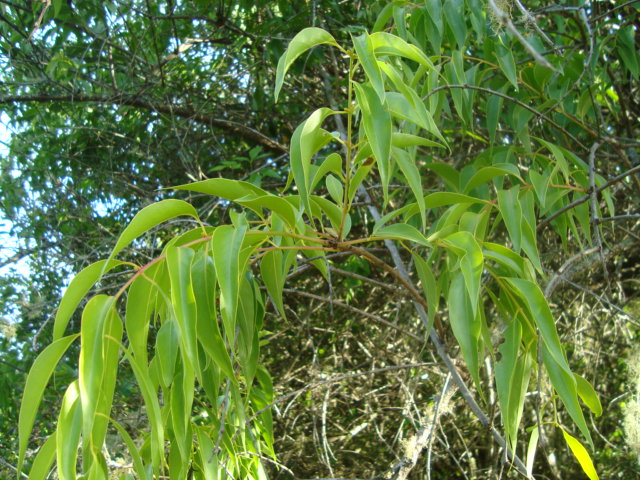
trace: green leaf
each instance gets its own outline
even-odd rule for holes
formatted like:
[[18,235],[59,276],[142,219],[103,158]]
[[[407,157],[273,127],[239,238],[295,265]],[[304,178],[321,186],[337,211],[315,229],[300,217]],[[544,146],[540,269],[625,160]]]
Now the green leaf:
[[591,384],[581,376],[575,373],[574,372],[575,381],[576,379],[577,392],[579,396],[585,404],[594,414],[597,417],[601,416],[603,412],[602,406],[597,394]]
[[563,429],[561,428],[564,437],[569,447],[576,458],[585,474],[589,477],[590,480],[598,480],[599,478],[594,466],[591,458],[588,452],[580,442]]
[[418,136],[409,134],[401,133],[392,133],[392,146],[397,147],[404,148],[414,146],[421,146],[432,147],[447,148],[443,145]]
[[500,359],[495,366],[495,373],[496,387],[501,407],[501,413],[507,438],[510,446],[514,451],[517,444],[517,435],[522,416],[525,397],[532,369],[532,359],[528,352],[521,352],[522,336],[522,329],[519,316],[516,312],[511,312],[512,318],[504,332],[504,340],[499,349]]
[[426,196],[425,197],[425,202],[426,206],[428,209],[451,205],[462,204],[483,203],[491,206],[491,202],[478,198],[462,194],[446,192],[437,192]]
[[81,327],[81,343],[78,372],[78,389],[80,394],[82,413],[83,436],[86,441],[90,438],[99,401],[105,367],[105,361],[103,345],[105,341],[105,324],[109,315],[117,315],[113,309],[115,302],[114,297],[100,294],[94,297],[87,303],[83,312]]
[[124,354],[129,362],[134,373],[135,378],[143,397],[151,431],[151,439],[150,446],[152,461],[154,472],[159,473],[164,461],[164,432],[163,421],[155,387],[151,379],[149,368],[146,364],[142,365],[137,361],[128,349],[122,348]]
[[464,47],[467,34],[466,21],[466,17],[463,13],[465,10],[463,0],[447,0],[443,2],[444,16],[454,35],[455,41],[459,49]]
[[257,197],[243,197],[236,200],[237,204],[248,207],[257,213],[262,216],[262,209],[266,208],[276,213],[287,222],[288,225],[293,229],[295,229],[297,218],[297,211],[286,199],[272,195],[265,195]]
[[518,90],[518,82],[514,57],[511,51],[498,42],[494,42],[494,54],[498,61],[500,67],[502,71],[511,84]]
[[172,247],[167,249],[166,260],[171,286],[171,301],[180,333],[180,341],[181,349],[188,359],[192,367],[198,366],[197,355],[197,342],[196,323],[197,313],[195,297],[191,282],[191,266],[194,256],[194,251],[185,247]]
[[309,186],[309,190],[313,191],[316,186],[325,175],[330,172],[339,176],[341,175],[342,159],[338,153],[332,153],[325,158],[325,159],[319,166],[313,165],[311,167],[312,176],[313,178]]
[[364,32],[362,35],[353,38],[353,42],[359,62],[360,62],[365,72],[367,78],[378,96],[380,103],[384,103],[385,97],[384,81],[374,53],[372,41],[368,33]]
[[343,203],[344,191],[342,183],[333,175],[329,174],[325,179],[327,189],[331,197],[335,203],[340,207]]
[[442,242],[449,248],[453,250],[460,259],[460,266],[464,279],[465,286],[469,295],[473,315],[476,316],[477,312],[480,295],[480,288],[482,272],[484,264],[484,260],[481,249],[473,235],[466,231],[460,231],[442,239]]
[[333,139],[330,133],[320,127],[325,118],[336,112],[327,108],[322,108],[315,111],[310,117],[297,127],[293,134],[291,141],[290,164],[292,174],[304,208],[309,218],[313,218],[309,198],[311,194],[310,187],[312,179],[311,176],[311,163],[313,155],[329,142]]
[[57,472],[60,480],[76,480],[76,466],[81,433],[83,428],[83,420],[81,404],[79,392],[78,381],[74,381],[69,385],[63,398],[58,419],[56,435],[57,453]]
[[498,190],[498,205],[514,249],[516,253],[520,253],[522,242],[522,211],[518,197],[519,191],[519,187],[515,186],[508,190]]
[[119,238],[108,260],[110,260],[135,239],[152,228],[173,218],[180,216],[192,216],[196,221],[200,222],[197,212],[193,206],[181,200],[171,199],[167,199],[155,203],[144,208],[134,216],[132,220],[122,233]]
[[192,191],[206,194],[222,198],[233,201],[246,196],[251,196],[258,197],[268,195],[268,192],[250,183],[242,181],[222,178],[215,178],[178,186],[172,188],[172,189]]
[[414,242],[420,245],[427,246],[431,246],[423,234],[414,227],[408,224],[402,223],[397,223],[395,224],[389,225],[378,230],[372,238],[373,241],[377,238],[390,238]]
[[226,335],[229,339],[233,339],[235,334],[236,318],[238,299],[240,273],[240,251],[245,233],[245,228],[236,229],[231,226],[226,225],[217,228],[212,238],[211,244],[212,246],[217,279],[220,286],[221,297],[220,302],[220,306],[224,322]]
[[391,116],[380,100],[371,86],[354,83],[356,91],[356,96],[363,116],[362,120],[366,136],[372,150],[380,174],[384,198],[386,203],[388,199],[388,188],[390,177],[390,158],[392,126]]
[[161,376],[161,385],[166,388],[171,385],[174,377],[180,340],[179,331],[173,319],[166,319],[157,332],[155,350]]
[[198,340],[205,351],[228,378],[235,382],[236,380],[229,354],[219,328],[216,304],[217,300],[217,286],[214,261],[205,251],[197,252],[191,266],[191,281],[197,309],[197,334]]
[[21,471],[25,454],[37,412],[43,397],[44,391],[53,372],[60,360],[67,350],[71,343],[79,337],[79,333],[58,339],[53,342],[42,351],[36,358],[27,376],[20,408],[18,424],[19,445],[18,470]]
[[[340,208],[334,203],[324,197],[312,196],[313,205],[319,207],[319,210],[325,214],[330,221],[333,229],[337,231],[339,229],[343,213],[341,208]],[[347,236],[351,228],[352,223],[350,215],[347,213],[344,226],[343,237]]]
[[125,318],[125,325],[130,346],[136,358],[143,364],[148,364],[148,355],[147,351],[148,335],[149,326],[157,295],[154,278],[158,272],[158,268],[153,266],[145,272],[145,273],[134,280],[128,290]]
[[199,449],[197,449],[204,477],[205,480],[219,480],[218,456],[215,452],[215,446],[213,442],[209,437],[203,427],[196,427],[195,428],[197,436]]
[[532,477],[534,462],[538,443],[539,435],[539,430],[537,426],[534,426],[531,431],[531,435],[528,443],[526,461],[526,472],[528,477]]
[[469,297],[468,290],[465,284],[464,276],[460,273],[453,274],[453,277],[449,289],[447,300],[449,311],[449,319],[453,333],[459,344],[467,366],[477,388],[481,391],[481,386],[479,374],[479,340],[481,328],[481,323],[478,315],[474,314]]
[[386,32],[378,32],[371,34],[370,38],[375,55],[384,55],[401,56],[414,61],[424,66],[436,71],[434,66],[425,53],[418,47],[410,44],[401,38]]
[[414,252],[412,252],[412,257],[413,257],[418,275],[427,305],[428,315],[428,322],[426,336],[428,336],[433,326],[438,309],[440,293],[439,290],[438,285],[432,271],[428,264],[421,256]]
[[260,270],[262,278],[269,294],[273,300],[275,306],[282,317],[286,319],[283,301],[283,291],[285,280],[285,273],[283,270],[283,255],[281,250],[273,250],[266,253],[262,258],[260,262]]
[[[57,451],[56,446],[56,442],[57,432],[53,432],[40,448],[33,462],[28,476],[29,480],[46,480],[48,477],[54,460],[55,460]],[[20,476],[20,470],[17,475]]]
[[426,210],[424,196],[422,186],[422,178],[414,159],[405,151],[393,146],[392,151],[393,157],[396,161],[407,183],[411,189],[419,209],[422,228],[426,229]]
[[58,340],[63,336],[70,319],[80,302],[103,274],[124,263],[118,260],[101,260],[90,265],[78,273],[72,280],[66,290],[59,304],[54,323],[53,332],[53,341]]
[[332,35],[322,29],[314,27],[310,27],[302,30],[291,40],[286,51],[279,60],[276,73],[275,94],[276,103],[283,84],[285,74],[296,59],[308,50],[315,46],[323,44],[332,45],[338,47],[338,44]]
[[465,185],[461,185],[461,188],[464,193],[468,193],[476,187],[489,181],[496,177],[507,175],[513,176],[522,181],[518,169],[515,165],[507,164],[496,164],[496,165],[481,168],[467,181]]
[[[530,312],[531,316],[539,330],[543,341],[556,362],[566,373],[571,374],[569,366],[556,329],[554,320],[551,311],[542,291],[538,285],[531,281],[519,278],[506,278],[505,280],[512,286],[514,291],[519,297],[523,299]],[[575,384],[575,381],[570,382]]]

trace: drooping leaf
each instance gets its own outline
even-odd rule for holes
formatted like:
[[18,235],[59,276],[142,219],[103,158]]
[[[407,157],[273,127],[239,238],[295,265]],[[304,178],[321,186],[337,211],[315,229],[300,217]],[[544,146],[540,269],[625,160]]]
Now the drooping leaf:
[[283,259],[282,251],[278,250],[273,250],[265,254],[262,258],[260,264],[260,270],[262,278],[269,293],[274,302],[275,306],[282,317],[285,318],[285,312],[282,295],[283,295],[284,282]]
[[53,463],[56,457],[57,449],[56,439],[57,437],[57,432],[53,432],[39,449],[37,454],[33,461],[29,474],[29,480],[46,480],[50,472]]
[[594,466],[591,458],[588,452],[582,444],[575,438],[569,434],[566,430],[562,429],[563,435],[570,449],[578,461],[584,473],[588,476],[590,480],[598,480],[599,478]]
[[407,183],[411,189],[420,212],[421,224],[424,230],[426,227],[426,212],[425,201],[423,196],[422,179],[418,168],[415,161],[407,151],[392,146],[392,153]]
[[593,412],[596,417],[602,416],[603,409],[599,398],[592,385],[580,375],[574,373],[574,377],[576,381],[577,391],[579,396],[587,407]]
[[58,339],[53,342],[40,353],[34,362],[30,370],[25,383],[24,390],[19,413],[18,428],[19,443],[18,470],[21,471],[32,428],[47,384],[53,372],[60,360],[71,344],[75,340],[79,337],[79,333]]
[[390,179],[390,160],[392,128],[391,116],[371,86],[354,83],[358,103],[362,112],[364,129],[368,141],[371,146],[381,179],[384,198],[386,203],[388,196],[388,187]]
[[447,299],[447,303],[449,311],[449,319],[453,333],[460,347],[467,366],[477,388],[480,390],[481,386],[479,374],[479,341],[481,326],[478,315],[474,315],[468,291],[465,285],[465,277],[460,273],[454,274],[450,285]]
[[359,36],[353,38],[353,44],[355,48],[358,60],[361,64],[365,72],[367,78],[370,82],[381,103],[385,102],[385,91],[383,78],[374,53],[374,49],[372,41],[368,33],[365,32]]
[[440,292],[439,291],[438,285],[431,269],[426,261],[421,256],[414,252],[411,252],[416,266],[416,270],[420,279],[421,285],[427,304],[427,311],[429,319],[426,331],[426,336],[428,336],[430,331],[433,326],[439,305]]
[[460,231],[442,239],[443,244],[455,251],[460,259],[460,266],[471,305],[473,316],[475,316],[477,312],[480,295],[481,277],[484,264],[484,260],[481,249],[473,235],[466,231]]
[[[60,480],[76,480],[76,466],[81,435],[83,428],[83,417],[79,392],[78,381],[74,381],[68,387],[63,398],[58,419],[56,435],[57,471]],[[64,448],[60,447],[64,444]]]
[[220,286],[220,290],[221,296],[220,305],[225,327],[225,333],[230,340],[234,338],[236,322],[236,313],[238,301],[240,274],[240,251],[245,232],[244,228],[237,229],[228,225],[217,227],[211,241],[213,252],[217,280]]
[[498,190],[498,203],[501,214],[506,227],[515,252],[520,253],[522,242],[522,212],[518,197],[519,187],[515,186],[508,190]]
[[85,268],[74,277],[67,288],[59,304],[54,323],[53,332],[53,341],[57,340],[62,337],[70,319],[80,302],[103,274],[124,263],[118,260],[102,260],[92,264]]

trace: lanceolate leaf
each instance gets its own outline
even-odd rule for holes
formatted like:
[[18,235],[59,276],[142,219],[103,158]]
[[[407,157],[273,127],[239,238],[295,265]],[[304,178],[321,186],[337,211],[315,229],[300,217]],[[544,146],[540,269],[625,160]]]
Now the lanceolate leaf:
[[85,268],[74,277],[67,288],[60,302],[55,318],[53,332],[53,337],[54,341],[62,337],[72,315],[82,300],[100,277],[100,276],[114,268],[125,263],[118,260],[101,260]]
[[460,266],[464,279],[465,286],[468,292],[474,317],[477,311],[480,294],[480,285],[482,272],[484,261],[481,249],[473,235],[465,231],[461,231],[448,236],[442,240],[445,245],[454,250],[456,254],[460,257]]
[[414,45],[408,43],[400,37],[384,32],[377,32],[370,35],[371,42],[374,50],[377,55],[386,55],[401,56],[417,62],[419,64],[434,70],[436,69],[424,52]]
[[423,235],[416,228],[408,224],[401,223],[397,223],[382,228],[378,230],[373,238],[393,238],[401,240],[414,242],[423,246],[432,246]]
[[289,44],[287,49],[280,59],[278,63],[276,75],[275,98],[277,100],[284,81],[284,77],[291,65],[298,57],[311,48],[318,45],[325,44],[336,46],[338,45],[333,36],[324,30],[315,27],[311,27],[303,30],[296,35]]
[[368,141],[371,146],[373,154],[380,174],[385,202],[388,197],[388,188],[390,177],[390,158],[392,126],[391,116],[380,100],[371,86],[354,83],[359,106],[362,112],[364,129]]
[[334,138],[328,132],[321,128],[322,123],[326,117],[334,113],[331,109],[326,108],[322,108],[317,110],[304,122],[297,127],[291,139],[291,171],[304,208],[310,218],[312,217],[312,213],[309,198],[311,193],[310,186],[313,179],[311,177],[311,163],[313,155]]
[[250,183],[242,181],[222,178],[216,178],[178,186],[172,188],[180,190],[185,190],[203,193],[233,201],[240,198],[247,196],[257,197],[261,196],[268,195],[268,192]]
[[231,226],[222,226],[217,228],[212,238],[211,244],[212,246],[217,280],[220,286],[221,298],[220,304],[225,326],[225,332],[229,341],[233,341],[235,333],[236,319],[236,313],[238,302],[240,267],[239,259],[240,255],[240,251],[245,232],[244,228],[236,229]]
[[353,43],[359,60],[365,72],[366,76],[371,83],[381,103],[383,103],[385,98],[385,92],[383,78],[374,54],[372,40],[366,32],[361,35],[353,38]]
[[427,304],[427,308],[429,320],[427,327],[426,337],[433,326],[438,309],[440,293],[439,290],[438,285],[432,271],[428,264],[421,256],[414,252],[412,254],[416,267],[417,272],[420,279],[421,285]]
[[421,224],[424,230],[426,227],[426,210],[422,186],[422,179],[419,171],[415,163],[415,160],[411,158],[410,154],[403,149],[392,147],[393,156],[401,170],[407,183],[410,187],[412,191],[420,212]]
[[265,254],[261,259],[260,266],[261,275],[269,293],[274,302],[275,306],[282,317],[285,317],[285,313],[282,295],[282,291],[284,286],[283,255],[281,250],[273,250]]
[[83,437],[88,441],[91,436],[96,412],[102,386],[103,376],[105,372],[104,342],[106,341],[105,334],[105,324],[113,320],[107,317],[117,314],[113,309],[115,301],[113,296],[97,295],[90,300],[83,311],[81,329],[81,345],[78,372],[78,389],[80,396],[82,412]]
[[58,339],[45,348],[38,356],[34,362],[30,370],[25,383],[23,396],[20,408],[18,425],[19,445],[18,470],[21,470],[29,439],[38,408],[39,408],[46,386],[52,374],[58,363],[73,341],[79,337],[79,333]]
[[449,310],[449,319],[453,333],[460,346],[463,356],[476,386],[480,389],[479,364],[479,341],[481,326],[478,315],[474,315],[467,289],[465,286],[465,279],[461,273],[458,273],[453,276],[449,289],[447,301]]
[[588,476],[590,480],[598,480],[599,478],[589,454],[582,444],[576,439],[563,429],[562,428],[563,435],[572,452],[578,461],[584,472]]
[[[83,418],[80,397],[79,393],[78,382],[74,381],[69,386],[63,398],[59,416],[56,435],[57,453],[57,472],[60,480],[76,480],[76,465],[81,433],[83,429]],[[65,448],[60,448],[63,444]]]
[[576,381],[577,391],[579,396],[588,408],[593,412],[596,417],[602,415],[603,411],[601,403],[592,385],[580,375],[574,373],[574,377]]
[[191,282],[191,266],[194,256],[194,251],[188,248],[172,247],[167,250],[166,257],[167,266],[171,283],[171,302],[180,331],[180,342],[182,350],[193,367],[197,365],[196,315],[197,315],[195,298]]
[[57,438],[57,432],[53,432],[40,448],[33,462],[29,475],[29,480],[46,480],[49,475],[51,467],[56,457],[57,449],[56,436]]
[[193,206],[188,203],[181,200],[171,199],[167,199],[155,203],[144,208],[136,214],[125,230],[121,234],[110,256],[110,259],[114,257],[137,237],[145,233],[154,227],[169,220],[179,216],[190,216],[199,222],[199,218],[197,212]]
[[152,479],[145,468],[137,447],[135,443],[126,430],[122,425],[113,419],[110,419],[111,423],[116,429],[125,443],[127,447],[133,463],[133,469],[139,479],[150,480]]

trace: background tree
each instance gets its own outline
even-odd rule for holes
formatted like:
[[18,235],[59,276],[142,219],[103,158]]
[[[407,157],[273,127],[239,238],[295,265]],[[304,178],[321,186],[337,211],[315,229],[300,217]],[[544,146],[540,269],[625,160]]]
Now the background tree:
[[[15,338],[5,337],[3,359],[14,376],[3,377],[15,384],[16,366],[26,370],[36,351],[48,343],[52,322],[48,321],[67,276],[107,254],[129,219],[141,207],[167,195],[155,189],[216,176],[244,178],[269,190],[285,186],[287,144],[295,126],[319,106],[344,104],[348,63],[338,52],[313,51],[294,65],[276,109],[273,104],[274,67],[291,37],[307,25],[323,26],[342,44],[350,44],[349,33],[385,29],[423,48],[442,72],[420,94],[440,132],[450,149],[419,148],[416,159],[425,192],[460,191],[484,166],[514,164],[537,198],[537,245],[548,283],[545,292],[560,313],[558,324],[569,340],[571,365],[595,383],[606,412],[596,425],[603,437],[595,460],[604,476],[635,469],[635,461],[621,441],[620,410],[625,377],[619,366],[636,335],[634,267],[637,263],[637,102],[636,4],[591,3],[559,5],[464,2],[376,5],[319,2],[221,2],[216,4],[92,3],[18,6],[2,2],[2,47],[7,65],[0,102],[15,131],[3,162],[3,210],[23,244],[16,257],[29,254],[33,276],[16,290],[16,275],[4,278],[5,315],[22,318]],[[423,347],[424,329],[382,272],[355,258],[337,256],[326,284],[303,268],[285,297],[288,321],[267,314],[265,327],[274,334],[263,350],[278,393],[327,382],[304,392],[304,401],[278,406],[287,414],[276,418],[276,450],[292,452],[278,458],[299,476],[362,476],[362,463],[373,474],[386,470],[409,449],[400,441],[439,417],[443,432],[428,443],[433,472],[451,472],[449,451],[466,474],[489,477],[500,469],[501,451],[471,419],[457,396],[449,399],[446,373],[428,345]],[[391,174],[389,203],[384,203],[377,178],[373,177],[351,231],[364,236],[373,228],[370,207],[389,211],[412,198],[400,172]],[[127,258],[141,263],[157,256],[167,239],[188,226],[174,221],[168,230],[156,232],[134,244]],[[193,196],[201,217],[213,226],[226,221],[233,208],[226,202]],[[120,419],[135,418],[142,402],[137,393],[122,386]],[[507,228],[493,232],[497,240],[514,235],[513,212],[505,214],[509,199],[498,199]],[[16,397],[3,406],[8,441],[15,438]],[[560,476],[576,468],[573,462],[537,466],[546,474]],[[543,452],[564,455],[561,436],[554,435]],[[102,282],[105,293],[124,280],[118,274]],[[71,364],[55,374],[63,386],[73,373]],[[328,376],[350,374],[349,384],[326,381]],[[488,195],[501,186],[490,182],[474,195]],[[430,223],[447,212],[443,207],[430,210]],[[42,423],[41,437],[50,431],[53,414]],[[144,428],[144,415],[131,429]]]

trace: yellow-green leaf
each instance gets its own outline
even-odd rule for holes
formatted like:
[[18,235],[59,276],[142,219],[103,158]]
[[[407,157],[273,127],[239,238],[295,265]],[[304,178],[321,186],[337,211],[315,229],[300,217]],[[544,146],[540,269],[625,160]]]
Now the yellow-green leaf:
[[178,216],[190,216],[199,222],[199,218],[197,212],[193,206],[181,200],[173,199],[167,199],[153,204],[146,207],[136,214],[132,220],[122,233],[119,238],[110,256],[110,259],[114,257],[136,238],[156,226]]
[[578,440],[562,429],[563,435],[569,447],[579,463],[584,472],[589,478],[591,480],[598,480],[599,478],[594,466],[591,458],[588,452],[582,444]]
[[79,333],[58,339],[45,348],[38,356],[34,362],[30,370],[25,383],[23,395],[20,408],[18,424],[19,446],[18,469],[20,472],[22,467],[25,453],[38,409],[48,382],[56,366],[73,341],[79,337]]

